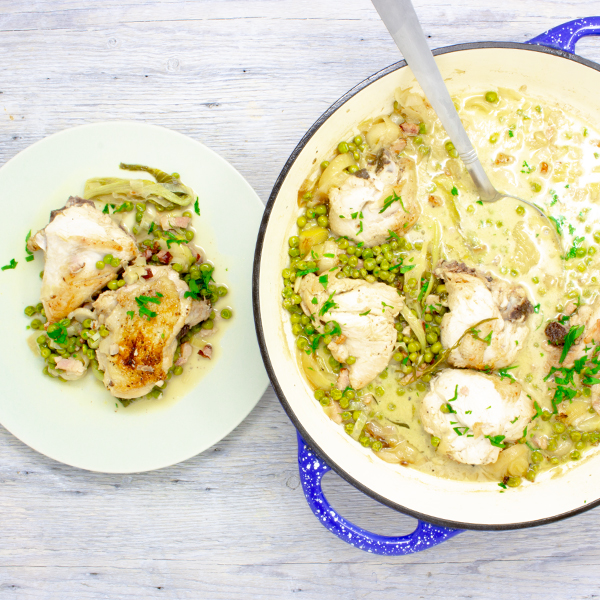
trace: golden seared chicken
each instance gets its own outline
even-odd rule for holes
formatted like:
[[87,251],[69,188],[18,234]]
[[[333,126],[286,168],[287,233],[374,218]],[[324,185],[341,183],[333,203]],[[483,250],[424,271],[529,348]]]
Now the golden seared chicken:
[[297,288],[302,300],[301,306],[306,314],[314,317],[313,325],[321,332],[327,332],[326,324],[333,321],[339,324],[341,332],[334,332],[334,338],[328,346],[334,358],[344,364],[351,355],[356,361],[348,367],[349,382],[354,389],[361,389],[370,383],[389,364],[397,338],[397,332],[394,326],[394,320],[404,305],[404,301],[395,288],[382,283],[369,283],[362,280],[333,278],[325,287],[314,274],[310,273],[300,279]]
[[[93,202],[76,197],[70,197],[64,208],[51,212],[50,223],[28,240],[28,248],[32,251],[42,249],[45,253],[45,263],[41,294],[41,298],[49,324],[60,320],[87,301],[110,281],[115,278],[119,269],[139,254],[135,240],[123,230],[107,215],[96,209]],[[97,269],[96,263],[104,258],[108,253],[118,260],[118,266],[107,265],[101,270]]]
[[515,381],[493,375],[488,375],[472,370],[444,369],[432,380],[430,389],[422,401],[420,412],[421,421],[426,431],[440,439],[438,450],[453,460],[461,463],[482,465],[496,462],[505,442],[514,442],[523,437],[523,431],[535,413],[533,402],[522,390],[520,384]]
[[100,370],[104,370],[104,384],[113,396],[124,399],[137,398],[150,392],[155,385],[162,385],[173,362],[177,344],[177,336],[185,325],[192,326],[208,318],[211,310],[208,301],[198,301],[184,296],[189,290],[187,285],[170,266],[150,266],[151,277],[141,279],[135,283],[100,295],[93,305],[97,315],[99,324],[108,329],[109,335],[102,340],[96,352]]
[[444,348],[451,348],[466,331],[485,319],[494,319],[476,327],[474,334],[465,336],[459,346],[450,354],[448,361],[453,367],[482,369],[488,368],[497,369],[512,365],[518,352],[522,348],[529,333],[527,322],[528,317],[534,310],[528,299],[524,288],[481,273],[458,262],[442,262],[435,273],[444,280],[448,295],[447,301],[450,311],[444,315],[441,325],[441,341]]
[[340,188],[332,188],[329,192],[329,220],[331,231],[338,236],[344,236],[357,242],[363,242],[367,246],[373,246],[384,243],[392,231],[401,237],[410,230],[420,215],[421,209],[416,197],[417,191],[417,182],[415,164],[410,158],[395,158],[389,150],[384,149],[380,152],[376,165],[370,169],[363,169],[350,176]]

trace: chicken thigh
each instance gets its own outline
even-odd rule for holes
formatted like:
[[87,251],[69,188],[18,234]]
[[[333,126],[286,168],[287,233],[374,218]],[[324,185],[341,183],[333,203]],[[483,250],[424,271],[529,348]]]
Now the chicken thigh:
[[[28,248],[32,251],[42,249],[45,253],[45,263],[41,293],[41,298],[49,324],[60,320],[87,301],[110,281],[115,278],[119,269],[133,259],[139,254],[135,239],[125,232],[108,216],[96,209],[93,202],[76,197],[71,197],[63,209],[52,211],[50,223],[28,241]],[[119,260],[119,266],[106,265],[101,271],[95,265],[108,254]]]
[[151,277],[100,295],[93,305],[100,323],[110,332],[100,343],[96,353],[100,370],[104,371],[104,384],[113,396],[124,399],[137,398],[150,392],[155,385],[161,385],[165,380],[177,347],[177,336],[185,325],[192,326],[208,318],[211,310],[208,301],[197,301],[185,296],[189,289],[187,285],[170,266],[152,266],[147,269],[153,273]]
[[394,326],[394,320],[404,305],[403,297],[399,295],[396,289],[382,283],[369,283],[362,280],[335,278],[325,287],[313,273],[303,276],[298,285],[298,292],[302,299],[301,305],[305,313],[314,317],[313,326],[323,333],[326,322],[335,321],[341,326],[341,332],[328,346],[333,356],[338,362],[345,363],[349,356],[353,356],[356,360],[353,364],[348,366],[350,383],[354,389],[361,389],[370,383],[389,364],[397,338],[397,332]]
[[533,402],[522,390],[520,384],[515,381],[493,375],[488,375],[472,370],[444,369],[432,380],[430,389],[422,401],[420,411],[421,421],[426,431],[440,439],[438,450],[457,462],[480,465],[495,463],[505,442],[513,442],[523,437],[524,429],[535,413]]
[[457,262],[442,262],[435,273],[444,280],[448,295],[447,301],[450,311],[444,315],[441,325],[441,341],[444,348],[451,348],[466,331],[485,319],[494,319],[477,326],[473,334],[465,336],[459,346],[451,352],[448,361],[454,367],[484,369],[488,368],[497,369],[508,366],[513,363],[530,331],[526,323],[533,309],[524,289],[488,275],[484,275]]
[[421,208],[416,198],[417,190],[417,181],[415,163],[407,157],[396,159],[389,150],[384,149],[380,154],[376,166],[371,169],[363,169],[350,176],[340,188],[332,188],[329,193],[329,219],[331,231],[338,236],[344,236],[357,242],[362,242],[367,246],[373,246],[384,243],[392,231],[401,237],[410,230],[420,216]]

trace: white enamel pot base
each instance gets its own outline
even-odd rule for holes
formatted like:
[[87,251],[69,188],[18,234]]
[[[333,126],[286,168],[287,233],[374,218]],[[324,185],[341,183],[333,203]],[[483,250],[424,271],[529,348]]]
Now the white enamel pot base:
[[[297,190],[314,165],[326,159],[339,139],[345,139],[352,133],[354,124],[392,110],[393,93],[396,88],[416,85],[410,69],[399,63],[375,75],[340,99],[308,132],[288,161],[275,187],[264,215],[255,258],[254,285],[255,317],[260,346],[271,381],[286,411],[307,442],[322,456],[335,471],[362,491],[391,507],[424,520],[452,527],[475,529],[511,529],[548,523],[590,508],[600,502],[600,454],[576,466],[557,479],[540,477],[536,483],[501,493],[497,483],[477,483],[446,480],[403,467],[387,464],[354,441],[325,415],[296,363],[292,335],[288,320],[281,317],[281,272],[287,261],[287,239],[292,233],[297,215]],[[470,90],[479,91],[500,86],[515,89],[527,84],[527,94],[565,107],[592,124],[600,123],[600,73],[594,64],[564,52],[522,44],[483,43],[438,50],[436,60],[452,94]]]

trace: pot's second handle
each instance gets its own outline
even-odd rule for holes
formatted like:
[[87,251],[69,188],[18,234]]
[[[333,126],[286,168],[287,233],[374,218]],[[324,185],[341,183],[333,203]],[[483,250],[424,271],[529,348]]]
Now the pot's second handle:
[[593,35],[600,35],[600,16],[593,16],[574,20],[555,27],[528,41],[528,43],[533,44],[547,46],[563,50],[571,53],[575,53],[575,46],[577,42],[581,37]]
[[427,549],[443,542],[463,531],[434,525],[423,521],[419,521],[416,530],[408,535],[391,537],[378,535],[367,531],[349,522],[336,512],[324,496],[321,485],[322,478],[330,469],[327,464],[311,451],[298,432],[298,457],[300,477],[305,496],[312,511],[325,527],[344,541],[359,549],[375,554],[386,555],[403,555],[415,553]]

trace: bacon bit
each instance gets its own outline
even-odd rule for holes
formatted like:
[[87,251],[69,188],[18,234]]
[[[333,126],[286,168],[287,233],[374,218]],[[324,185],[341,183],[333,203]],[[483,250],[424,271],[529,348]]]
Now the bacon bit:
[[390,150],[395,153],[398,154],[404,150],[407,144],[407,142],[405,138],[400,138],[397,140],[390,146]]
[[437,207],[442,205],[442,200],[437,196],[433,195],[429,195],[428,200],[430,204],[434,207]]
[[541,174],[547,174],[548,172],[549,166],[547,162],[541,162],[540,166],[540,170]]
[[146,274],[141,276],[143,278],[147,280],[148,279],[152,278],[153,276],[152,270],[149,268],[146,269]]
[[172,229],[178,227],[186,229],[191,221],[190,217],[177,217],[166,215],[161,217],[160,221],[162,229],[165,230]]
[[403,131],[408,135],[410,136],[414,136],[418,135],[419,131],[419,125],[412,123],[405,122],[400,125],[400,126]]
[[199,350],[198,354],[206,358],[211,359],[213,350],[211,345],[210,344],[206,344],[203,348]]
[[194,257],[196,262],[200,265],[202,263],[202,259],[201,255],[198,251],[194,246],[190,244],[186,244],[187,247],[191,252]]
[[156,254],[157,257],[160,263],[165,265],[170,263],[172,257],[171,253],[167,250],[162,250]]
[[66,372],[73,373],[79,375],[83,374],[85,371],[85,367],[79,360],[75,359],[70,359],[60,358],[56,363],[56,368],[62,370]]
[[339,345],[344,343],[346,339],[346,336],[342,334],[341,335],[334,339],[333,341],[337,344]]
[[143,255],[146,260],[149,260],[152,256],[153,254],[151,249],[150,248],[146,248],[144,251]]
[[346,367],[340,370],[336,386],[337,388],[342,391],[346,389],[350,384],[349,375],[349,371]]
[[193,351],[192,346],[190,343],[187,342],[181,345],[181,353],[178,359],[175,364],[177,366],[182,366],[187,362]]
[[499,153],[496,158],[495,163],[497,165],[504,164],[508,164],[513,163],[515,159],[511,156],[503,153]]

